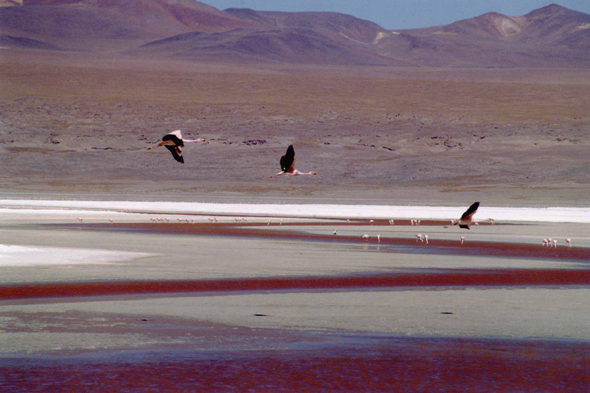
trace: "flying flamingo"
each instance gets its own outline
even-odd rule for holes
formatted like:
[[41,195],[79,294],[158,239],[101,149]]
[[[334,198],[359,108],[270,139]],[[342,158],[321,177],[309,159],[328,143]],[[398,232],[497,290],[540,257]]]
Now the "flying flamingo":
[[181,132],[181,130],[176,130],[165,135],[159,143],[146,149],[150,150],[160,146],[165,146],[172,154],[175,160],[181,163],[184,163],[184,159],[182,155],[182,148],[184,145],[184,143],[189,143],[204,142],[205,140],[201,138],[195,140],[191,140],[183,139]]
[[280,158],[280,164],[282,171],[275,175],[270,177],[271,178],[280,176],[285,175],[289,176],[312,175],[316,175],[316,172],[301,172],[294,168],[295,162],[295,154],[294,149],[292,145],[290,145],[287,150],[286,154]]
[[453,220],[453,225],[459,225],[460,228],[468,229],[469,231],[469,225],[473,224],[472,216],[476,213],[480,203],[479,202],[475,202],[465,211],[459,220]]

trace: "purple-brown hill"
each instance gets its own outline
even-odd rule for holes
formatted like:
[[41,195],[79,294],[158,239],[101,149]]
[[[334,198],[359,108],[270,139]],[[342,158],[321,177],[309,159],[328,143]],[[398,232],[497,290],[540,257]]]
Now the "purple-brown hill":
[[429,28],[396,31],[380,40],[377,45],[385,55],[401,58],[416,65],[451,67],[566,67],[587,68],[590,64],[590,15],[570,10],[558,5],[553,4],[518,17],[511,17],[496,13],[488,13],[478,17],[459,21],[449,25]]
[[129,49],[150,41],[193,31],[210,32],[219,32],[242,28],[257,28],[252,23],[242,20],[208,5],[190,0],[24,0],[22,5],[14,4],[0,8],[0,34],[40,41],[62,48],[73,50],[95,51]]

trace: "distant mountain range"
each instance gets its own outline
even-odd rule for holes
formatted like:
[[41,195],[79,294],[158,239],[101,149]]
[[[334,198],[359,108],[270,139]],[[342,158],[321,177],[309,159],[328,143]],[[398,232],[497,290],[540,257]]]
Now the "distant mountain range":
[[518,17],[489,13],[443,26],[406,30],[388,30],[374,23],[343,14],[326,12],[276,12],[241,9],[222,10],[190,0],[0,0],[0,46],[45,50],[115,52],[134,56],[205,61],[357,65],[457,67],[563,67],[590,68],[590,15],[553,4]]

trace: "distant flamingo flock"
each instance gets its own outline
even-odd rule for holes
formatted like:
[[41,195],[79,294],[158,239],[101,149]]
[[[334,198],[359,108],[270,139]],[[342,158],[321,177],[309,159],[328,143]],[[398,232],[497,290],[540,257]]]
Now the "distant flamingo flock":
[[[473,215],[476,213],[479,206],[479,202],[474,202],[463,214],[460,219],[454,220],[450,220],[452,224],[464,229],[469,229],[469,225],[477,225],[477,222],[473,220]],[[542,246],[549,248],[557,248],[558,240],[550,237],[542,239]],[[415,242],[422,244],[429,244],[429,235],[419,233],[415,235]],[[176,219],[179,224],[196,224],[198,220],[178,217]],[[170,219],[166,217],[153,217],[149,219],[155,223],[169,223]],[[218,224],[220,222],[218,217],[214,216],[207,219],[210,223]],[[421,221],[418,219],[410,219],[410,225],[420,225]],[[360,236],[363,241],[368,242],[371,237],[369,234],[364,234]],[[235,217],[235,223],[247,222],[246,218]],[[573,247],[571,238],[565,238],[565,242],[569,248]],[[460,245],[464,245],[466,240],[466,236],[460,236]],[[76,220],[79,224],[84,222],[83,217],[77,217]],[[376,238],[377,243],[381,243],[381,235],[377,233]],[[490,222],[490,225],[495,225],[495,221],[489,217],[486,221]],[[375,220],[369,218],[368,225],[375,225]],[[265,224],[268,226],[273,224],[272,219],[268,219]],[[122,213],[133,213],[130,209],[119,211]],[[388,219],[389,225],[394,225],[394,219]],[[108,222],[114,224],[114,219],[108,217]],[[336,237],[338,233],[336,229],[331,233]],[[282,225],[284,220],[278,220],[278,225]],[[351,219],[346,219],[347,224],[351,223]],[[448,229],[448,226],[443,227]]]

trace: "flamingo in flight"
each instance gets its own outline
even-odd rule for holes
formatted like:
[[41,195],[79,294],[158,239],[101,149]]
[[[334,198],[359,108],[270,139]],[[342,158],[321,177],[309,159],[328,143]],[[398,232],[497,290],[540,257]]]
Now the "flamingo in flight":
[[160,146],[165,146],[172,154],[175,160],[181,163],[184,163],[184,159],[182,153],[182,148],[184,145],[184,143],[189,143],[204,142],[205,140],[201,138],[195,140],[191,140],[183,139],[181,132],[181,130],[176,130],[165,135],[159,143],[146,149],[150,150]]
[[290,145],[287,150],[286,154],[280,158],[280,164],[282,171],[275,175],[270,178],[281,176],[284,175],[290,176],[313,175],[317,174],[314,172],[301,172],[294,168],[295,162],[295,154],[294,149],[292,145]]
[[460,228],[466,229],[470,230],[469,226],[473,224],[473,215],[476,213],[480,203],[479,202],[475,202],[465,211],[459,220],[455,220],[453,221],[453,225],[459,225]]

